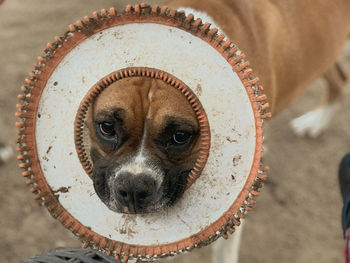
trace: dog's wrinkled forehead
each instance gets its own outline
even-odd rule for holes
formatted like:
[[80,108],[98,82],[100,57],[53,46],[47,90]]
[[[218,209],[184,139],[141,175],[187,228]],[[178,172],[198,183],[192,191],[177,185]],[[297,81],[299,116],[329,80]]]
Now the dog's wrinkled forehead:
[[194,128],[198,130],[197,118],[190,104],[183,94],[175,88],[161,80],[142,77],[134,77],[120,80],[114,83],[107,88],[99,95],[94,103],[93,110],[93,115],[98,119],[98,115],[115,114],[120,114],[119,118],[123,119],[123,126],[134,135],[141,136],[145,125],[145,121],[147,121],[147,130],[149,137],[163,129],[169,119],[178,119],[185,123],[189,123],[195,126]]

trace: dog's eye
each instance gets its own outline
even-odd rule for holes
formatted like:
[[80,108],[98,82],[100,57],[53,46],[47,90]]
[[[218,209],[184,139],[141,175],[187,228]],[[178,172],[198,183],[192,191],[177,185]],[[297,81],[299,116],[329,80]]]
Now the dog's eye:
[[116,133],[115,134],[114,124],[110,122],[103,122],[99,124],[99,128],[103,136],[110,137],[114,136]]
[[177,131],[173,134],[173,141],[177,144],[181,145],[186,143],[191,139],[192,135],[191,133],[186,131],[179,130]]

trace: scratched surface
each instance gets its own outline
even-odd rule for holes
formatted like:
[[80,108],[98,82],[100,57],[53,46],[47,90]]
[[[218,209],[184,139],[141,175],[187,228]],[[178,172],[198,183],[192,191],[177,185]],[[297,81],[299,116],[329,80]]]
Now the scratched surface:
[[[340,111],[333,120],[330,128],[319,140],[297,139],[287,125],[290,120],[316,105],[321,100],[323,82],[319,81],[296,104],[273,120],[267,130],[267,144],[269,151],[265,157],[265,162],[271,166],[270,178],[259,199],[255,210],[249,214],[244,230],[241,254],[241,262],[273,263],[282,262],[320,263],[342,262],[342,237],[340,225],[341,200],[336,179],[337,166],[341,158],[350,148],[350,86],[348,85]],[[27,1],[7,0],[0,8],[0,59],[1,63],[0,78],[0,140],[11,143],[15,140],[13,112],[17,94],[22,81],[31,69],[35,59],[48,41],[52,41],[54,36],[62,34],[69,24],[97,9],[113,6],[121,8],[126,2],[107,0],[44,1],[36,0]],[[37,206],[20,175],[16,160],[11,160],[7,165],[0,167],[0,231],[2,238],[0,245],[0,262],[14,263],[57,247],[78,247],[79,242],[43,209]],[[175,259],[176,263],[200,262],[208,263],[210,258],[210,248],[193,252]],[[342,60],[350,72],[350,44],[343,53]]]
[[[218,220],[231,206],[245,185],[253,163],[256,146],[255,123],[252,107],[245,89],[237,75],[233,73],[231,65],[213,48],[202,40],[182,30],[159,24],[143,24],[135,23],[107,29],[92,36],[77,46],[62,60],[48,80],[40,99],[38,111],[41,117],[36,120],[36,132],[37,150],[41,168],[50,187],[55,190],[64,187],[70,187],[69,191],[59,194],[59,201],[66,210],[81,223],[102,236],[130,244],[147,245],[177,242],[198,233]],[[202,92],[197,96],[206,112],[211,128],[211,145],[209,157],[202,174],[175,205],[164,211],[142,215],[130,215],[126,217],[107,208],[94,193],[92,181],[85,173],[79,161],[75,148],[73,132],[75,115],[82,100],[93,85],[103,77],[116,70],[140,65],[150,68],[161,69],[172,74],[191,87],[202,86]],[[131,230],[126,233],[120,230],[126,225]],[[204,53],[212,59],[208,64]],[[85,83],[81,82],[84,76]]]

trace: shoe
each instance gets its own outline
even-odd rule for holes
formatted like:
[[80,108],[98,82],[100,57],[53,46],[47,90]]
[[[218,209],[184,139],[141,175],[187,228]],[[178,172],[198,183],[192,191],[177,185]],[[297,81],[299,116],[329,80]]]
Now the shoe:
[[341,193],[343,200],[342,221],[343,232],[345,236],[345,231],[349,228],[350,224],[350,152],[343,157],[343,158],[339,166],[338,178],[340,186]]

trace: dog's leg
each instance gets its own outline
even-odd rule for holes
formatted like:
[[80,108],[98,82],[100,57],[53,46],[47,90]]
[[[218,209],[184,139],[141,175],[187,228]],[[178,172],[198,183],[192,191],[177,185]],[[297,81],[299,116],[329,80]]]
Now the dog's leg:
[[347,81],[347,77],[345,73],[339,64],[335,63],[323,76],[327,83],[328,94],[327,95],[326,101],[322,106],[299,117],[292,120],[290,124],[295,133],[299,136],[309,136],[315,138],[321,134],[325,130],[329,124],[337,108],[339,98],[341,97],[342,91]]
[[10,159],[13,155],[13,151],[11,147],[0,143],[0,165],[4,163]]
[[239,251],[241,239],[242,230],[243,230],[244,221],[242,221],[241,225],[237,228],[233,236],[226,240],[222,238],[218,240],[213,244],[212,263],[238,263],[239,255]]

